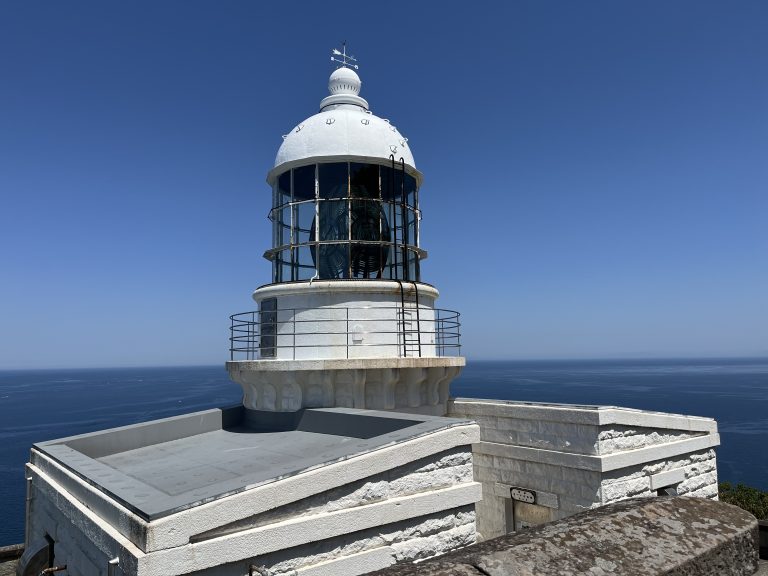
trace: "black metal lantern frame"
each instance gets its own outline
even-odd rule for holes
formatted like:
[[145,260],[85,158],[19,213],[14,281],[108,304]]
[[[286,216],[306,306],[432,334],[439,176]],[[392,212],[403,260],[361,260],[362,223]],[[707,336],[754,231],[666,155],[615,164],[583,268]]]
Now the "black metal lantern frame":
[[277,176],[273,191],[273,206],[269,216],[273,224],[273,248],[264,254],[273,264],[273,282],[303,281],[313,279],[386,279],[420,281],[420,260],[424,254],[419,247],[419,228],[418,187],[416,178],[408,172],[402,159],[398,162],[390,156],[390,162],[381,164],[352,162],[315,163],[292,168]]

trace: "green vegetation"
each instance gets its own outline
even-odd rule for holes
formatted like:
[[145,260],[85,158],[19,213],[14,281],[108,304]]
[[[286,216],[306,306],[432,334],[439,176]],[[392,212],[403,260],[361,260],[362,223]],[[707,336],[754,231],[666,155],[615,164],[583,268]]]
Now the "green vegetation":
[[721,501],[735,505],[751,513],[759,519],[764,520],[768,520],[768,493],[752,487],[741,484],[734,486],[728,482],[723,482],[719,484],[719,497]]

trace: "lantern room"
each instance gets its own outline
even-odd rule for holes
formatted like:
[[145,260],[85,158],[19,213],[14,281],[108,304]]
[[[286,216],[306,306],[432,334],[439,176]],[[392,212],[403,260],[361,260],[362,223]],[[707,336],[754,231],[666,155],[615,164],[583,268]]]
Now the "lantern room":
[[393,155],[389,163],[353,161],[310,163],[285,170],[276,176],[273,187],[273,205],[270,215],[273,226],[273,247],[264,255],[273,262],[273,279],[274,283],[320,279],[376,279],[420,281],[420,260],[425,254],[419,247],[418,173],[406,167],[404,160],[396,162]]

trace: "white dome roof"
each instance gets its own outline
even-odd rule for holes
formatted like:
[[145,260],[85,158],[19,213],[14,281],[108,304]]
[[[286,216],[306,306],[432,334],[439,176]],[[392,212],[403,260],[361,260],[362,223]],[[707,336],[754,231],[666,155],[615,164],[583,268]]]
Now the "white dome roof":
[[415,171],[415,162],[406,138],[388,121],[373,114],[368,110],[368,103],[358,95],[361,83],[357,74],[349,68],[342,67],[332,73],[329,82],[330,95],[323,99],[320,112],[298,124],[290,133],[284,136],[284,140],[277,153],[274,166],[268,177],[270,183],[276,175],[295,165],[302,164],[311,159],[318,161],[333,161],[334,157],[339,159],[389,161],[392,154],[397,162],[401,159]]

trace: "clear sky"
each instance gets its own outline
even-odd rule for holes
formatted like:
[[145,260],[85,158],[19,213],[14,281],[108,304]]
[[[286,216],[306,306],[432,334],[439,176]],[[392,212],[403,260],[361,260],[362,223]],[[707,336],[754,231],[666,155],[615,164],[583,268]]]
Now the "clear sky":
[[270,280],[269,264],[261,256],[270,243],[268,173],[284,133],[317,110],[332,69],[328,51],[345,39],[361,65],[362,93],[378,116],[390,118],[407,138],[425,179],[421,192],[422,246],[430,252],[422,277],[442,290],[439,305],[462,311],[464,352],[469,359],[768,355],[768,2],[699,0],[353,3],[305,2],[75,1],[0,1],[0,368],[210,364],[227,360],[229,314],[254,309],[250,291]]

